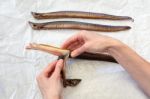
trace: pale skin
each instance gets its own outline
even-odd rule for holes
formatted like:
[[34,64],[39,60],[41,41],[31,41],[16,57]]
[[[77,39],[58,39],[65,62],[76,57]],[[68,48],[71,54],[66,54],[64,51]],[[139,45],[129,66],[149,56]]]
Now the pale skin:
[[62,81],[60,73],[63,67],[63,60],[61,59],[62,60],[55,61],[51,63],[37,76],[37,80],[41,93],[42,93],[43,99],[59,99],[61,98],[62,86]]
[[[145,60],[141,57],[134,51],[126,45],[120,41],[110,37],[102,35],[92,32],[84,31],[82,31],[78,33],[71,37],[63,43],[62,48],[71,50],[71,56],[74,57],[78,56],[79,55],[84,52],[99,53],[107,53],[114,57],[118,62],[131,76],[138,84],[139,86],[149,98],[150,96],[150,63]],[[63,66],[63,60],[59,60],[52,63],[47,67],[43,70],[43,71],[37,78],[40,89],[44,99],[59,99],[61,98],[62,86],[61,81],[60,72]],[[47,76],[50,72],[51,75]],[[52,69],[53,67],[53,71]]]

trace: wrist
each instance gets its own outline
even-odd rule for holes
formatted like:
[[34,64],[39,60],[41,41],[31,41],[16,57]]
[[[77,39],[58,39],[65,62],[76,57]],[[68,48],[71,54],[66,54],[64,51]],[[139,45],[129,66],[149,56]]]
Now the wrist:
[[61,99],[60,96],[54,96],[50,95],[46,95],[42,98],[45,99]]
[[114,52],[118,51],[124,48],[125,48],[125,43],[124,45],[121,41],[117,40],[113,40],[112,42],[111,40],[111,44],[110,42],[107,48],[108,55],[109,53],[110,55]]

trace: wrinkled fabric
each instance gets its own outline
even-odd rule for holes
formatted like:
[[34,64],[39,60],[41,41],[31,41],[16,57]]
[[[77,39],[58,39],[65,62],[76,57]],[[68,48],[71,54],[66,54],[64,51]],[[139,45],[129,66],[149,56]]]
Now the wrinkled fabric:
[[[54,45],[59,47],[66,39],[80,31],[78,30],[51,30],[47,31],[41,30],[40,31],[32,30],[28,23],[29,20],[35,22],[40,22],[60,20],[72,20],[86,22],[96,23],[100,24],[121,25],[129,25],[133,28],[131,30],[113,33],[109,33],[99,32],[98,33],[110,36],[120,40],[125,43],[133,49],[144,58],[147,60],[150,60],[150,20],[150,0],[0,0],[0,65],[0,99],[43,99],[37,85],[36,78],[40,71],[45,67],[51,62],[58,57],[42,52],[38,51],[29,51],[25,49],[26,45],[31,42],[41,43]],[[76,87],[72,88],[68,87],[64,89],[62,97],[65,99],[149,99],[146,96],[138,86],[137,84],[123,68],[118,64],[107,62],[98,61],[78,60],[70,59],[66,68],[68,78],[81,78],[82,82]],[[79,19],[63,19],[37,20],[32,17],[30,13],[31,11],[40,12],[44,12],[59,11],[62,10],[66,10],[85,11],[105,13],[117,15],[121,15],[130,16],[134,18],[134,22],[126,21],[111,21],[101,20]]]

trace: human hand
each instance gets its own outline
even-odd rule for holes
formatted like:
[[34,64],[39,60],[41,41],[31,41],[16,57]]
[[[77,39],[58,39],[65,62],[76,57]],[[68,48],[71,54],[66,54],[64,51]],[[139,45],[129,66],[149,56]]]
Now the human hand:
[[62,46],[62,48],[71,50],[72,51],[71,54],[72,57],[75,57],[79,55],[84,52],[98,53],[99,52],[107,52],[107,49],[112,46],[112,45],[117,44],[118,41],[110,37],[98,34],[93,32],[86,31],[82,31],[77,34],[73,36],[67,40],[66,40]]
[[55,61],[51,63],[37,76],[37,80],[39,87],[44,99],[60,99],[62,90],[62,82],[61,75],[60,73],[63,67],[63,60],[61,59],[57,61]]

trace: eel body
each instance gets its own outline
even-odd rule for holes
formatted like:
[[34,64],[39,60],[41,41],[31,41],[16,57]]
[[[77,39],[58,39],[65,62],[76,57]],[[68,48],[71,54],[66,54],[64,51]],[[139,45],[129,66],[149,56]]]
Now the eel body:
[[98,19],[113,20],[129,20],[134,21],[133,18],[132,18],[128,16],[119,16],[107,14],[101,13],[86,12],[82,11],[58,11],[54,12],[40,13],[35,12],[31,12],[31,14],[32,14],[34,18],[39,19],[50,19],[65,18],[77,18],[92,19]]
[[129,26],[115,26],[107,25],[95,24],[82,22],[72,21],[53,21],[53,22],[37,23],[29,22],[30,25],[33,29],[38,30],[44,30],[59,29],[71,29],[86,30],[95,31],[110,32],[114,32],[128,30],[132,28]]
[[[94,53],[85,52],[81,54],[78,56],[74,58],[76,59],[80,59],[93,60],[105,61],[109,62],[118,63],[113,57],[107,54],[95,53]],[[70,58],[72,57],[70,56],[69,56]]]

